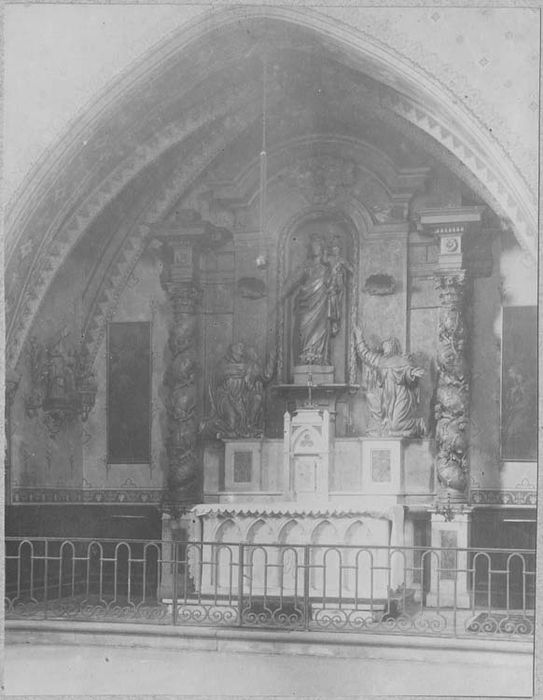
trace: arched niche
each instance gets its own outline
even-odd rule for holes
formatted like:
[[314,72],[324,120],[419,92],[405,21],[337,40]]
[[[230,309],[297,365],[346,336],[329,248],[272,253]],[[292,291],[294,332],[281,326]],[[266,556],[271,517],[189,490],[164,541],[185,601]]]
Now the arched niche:
[[[303,352],[304,335],[301,329],[304,301],[301,297],[301,284],[295,280],[304,273],[314,240],[322,246],[323,275],[320,297],[315,306],[329,337],[328,357],[334,368],[334,381],[338,383],[354,383],[356,375],[356,364],[351,339],[353,326],[358,316],[359,291],[358,272],[362,243],[372,225],[371,219],[358,201],[356,220],[348,211],[348,207],[313,207],[292,218],[283,228],[279,236],[276,288],[277,360],[278,375],[286,384],[293,381],[293,368],[297,365],[320,363],[316,360],[307,362]],[[343,268],[342,295],[329,293],[334,282],[335,263],[347,263],[349,269]]]

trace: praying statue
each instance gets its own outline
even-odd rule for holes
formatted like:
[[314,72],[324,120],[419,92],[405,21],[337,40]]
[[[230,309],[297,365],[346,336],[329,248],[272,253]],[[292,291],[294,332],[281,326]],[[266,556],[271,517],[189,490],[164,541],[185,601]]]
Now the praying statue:
[[371,412],[380,419],[382,433],[386,435],[413,438],[423,437],[426,433],[424,419],[416,415],[420,397],[419,380],[424,374],[424,369],[413,366],[408,357],[402,354],[400,343],[396,338],[385,339],[377,351],[369,348],[359,328],[354,327],[354,336],[356,351],[360,360],[373,371],[375,384],[378,389],[378,402]]

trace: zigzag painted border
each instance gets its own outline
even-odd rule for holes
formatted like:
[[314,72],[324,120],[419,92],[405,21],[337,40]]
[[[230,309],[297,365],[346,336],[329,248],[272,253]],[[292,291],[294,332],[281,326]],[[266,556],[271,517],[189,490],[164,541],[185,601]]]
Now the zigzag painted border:
[[75,489],[70,488],[62,489],[42,487],[44,488],[15,487],[12,491],[12,504],[16,505],[27,504],[36,505],[53,504],[57,505],[76,504],[103,504],[132,505],[159,504],[163,493],[162,489]]

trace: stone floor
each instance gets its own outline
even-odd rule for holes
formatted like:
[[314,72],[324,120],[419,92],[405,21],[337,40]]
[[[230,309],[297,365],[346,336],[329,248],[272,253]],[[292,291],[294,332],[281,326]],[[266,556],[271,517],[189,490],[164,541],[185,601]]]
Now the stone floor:
[[376,653],[373,658],[329,658],[318,656],[218,651],[194,651],[148,647],[88,646],[83,642],[75,645],[17,643],[6,645],[4,681],[6,695],[108,695],[113,694],[134,695],[169,694],[179,696],[237,696],[326,697],[365,697],[373,695],[408,695],[418,697],[429,695],[509,696],[520,697],[532,696],[532,658],[528,654],[482,653],[476,651],[469,653],[468,662],[460,660],[456,652],[426,652],[415,660],[398,653],[388,658],[386,653]]

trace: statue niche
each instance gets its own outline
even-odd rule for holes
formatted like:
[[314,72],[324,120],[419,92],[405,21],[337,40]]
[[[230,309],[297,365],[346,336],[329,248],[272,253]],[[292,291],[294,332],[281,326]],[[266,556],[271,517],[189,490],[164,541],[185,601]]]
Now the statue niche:
[[292,237],[287,253],[287,262],[291,271],[286,277],[279,301],[285,312],[285,348],[289,369],[296,383],[296,376],[311,371],[317,382],[332,383],[345,375],[347,348],[350,290],[354,269],[346,259],[349,255],[346,234],[339,226],[324,222],[316,222],[305,226]]

